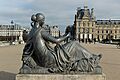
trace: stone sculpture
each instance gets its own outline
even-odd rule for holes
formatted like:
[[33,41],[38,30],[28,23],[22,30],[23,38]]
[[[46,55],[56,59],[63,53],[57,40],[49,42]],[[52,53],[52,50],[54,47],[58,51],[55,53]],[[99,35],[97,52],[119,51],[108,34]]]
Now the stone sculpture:
[[[20,73],[63,73],[67,74],[72,73],[102,73],[101,68],[99,65],[99,62],[102,56],[100,55],[102,54],[96,55],[91,53],[80,45],[81,44],[76,41],[74,41],[72,40],[66,43],[62,44],[60,43],[62,42],[68,38],[70,37],[70,30],[66,31],[66,32],[63,36],[59,38],[55,38],[49,34],[49,28],[44,24],[45,18],[45,17],[42,13],[38,13],[34,15],[33,14],[31,18],[32,22],[31,24],[32,28],[28,36],[28,39],[25,46],[23,51],[23,55],[22,58],[23,64],[20,70]],[[56,46],[55,47],[51,47],[52,44],[49,44],[49,42],[56,44]]]

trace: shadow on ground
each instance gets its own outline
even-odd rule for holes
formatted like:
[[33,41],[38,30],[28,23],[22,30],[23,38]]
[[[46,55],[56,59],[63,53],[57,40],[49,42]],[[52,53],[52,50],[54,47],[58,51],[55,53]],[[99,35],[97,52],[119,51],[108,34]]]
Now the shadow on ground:
[[0,80],[15,80],[15,78],[16,74],[3,71],[0,71]]

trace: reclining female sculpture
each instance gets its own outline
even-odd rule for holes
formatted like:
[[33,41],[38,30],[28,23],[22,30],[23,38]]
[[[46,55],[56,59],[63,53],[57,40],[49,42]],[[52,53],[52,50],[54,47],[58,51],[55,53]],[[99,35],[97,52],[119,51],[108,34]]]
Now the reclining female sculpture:
[[[32,27],[32,28],[29,34],[27,42],[23,51],[23,55],[22,58],[23,64],[20,70],[20,73],[60,73],[64,72],[65,73],[69,72],[70,73],[71,71],[79,73],[84,72],[93,72],[93,74],[95,70],[98,66],[101,70],[101,68],[98,64],[101,57],[101,55],[95,55],[91,53],[80,45],[77,41],[71,41],[64,44],[61,44],[65,39],[69,37],[69,32],[68,30],[66,34],[59,38],[56,38],[52,37],[49,33],[48,27],[44,24],[45,16],[41,13],[37,13],[36,15],[32,15],[31,19],[32,21],[31,25]],[[56,45],[53,49],[50,45],[49,42],[57,44]]]

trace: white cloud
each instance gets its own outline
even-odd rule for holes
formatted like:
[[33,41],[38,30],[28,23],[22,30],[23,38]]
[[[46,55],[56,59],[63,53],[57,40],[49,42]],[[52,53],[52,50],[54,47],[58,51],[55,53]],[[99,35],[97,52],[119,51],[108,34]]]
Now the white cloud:
[[34,0],[22,0],[27,2],[30,3],[36,1]]
[[[6,23],[10,22],[11,19],[13,19],[18,23],[26,25],[29,25],[30,21],[30,16],[35,13],[40,12],[44,13],[46,17],[46,23],[51,24],[65,25],[69,24],[73,24],[74,18],[74,14],[76,13],[76,9],[77,7],[81,7],[83,8],[85,3],[84,0],[10,0],[10,2],[6,0],[1,0],[0,3],[1,6],[0,11],[0,23]],[[120,2],[119,0],[88,0],[88,7],[91,8],[93,7],[95,11],[96,18],[99,19],[112,18],[116,19],[120,19],[120,10],[119,12],[120,4],[119,6]]]

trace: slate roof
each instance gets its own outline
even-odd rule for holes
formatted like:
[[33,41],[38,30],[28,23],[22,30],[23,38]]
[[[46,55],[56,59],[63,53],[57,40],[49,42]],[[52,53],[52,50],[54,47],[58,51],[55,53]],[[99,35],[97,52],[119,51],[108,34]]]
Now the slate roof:
[[[77,11],[77,17],[78,19],[82,19],[83,18],[85,9],[81,9]],[[90,11],[91,10],[87,9],[88,13],[88,17],[92,16],[90,15]]]
[[98,25],[120,25],[120,20],[97,20],[96,23]]

